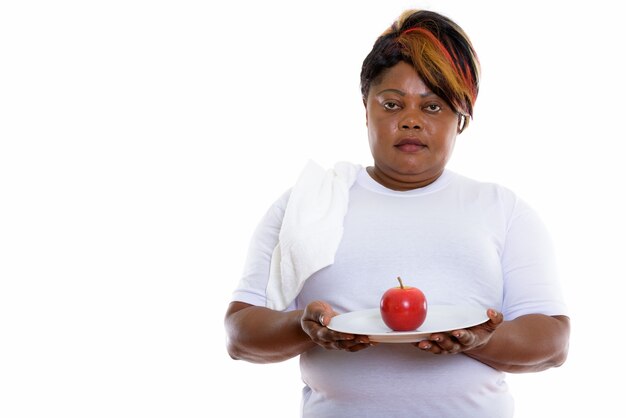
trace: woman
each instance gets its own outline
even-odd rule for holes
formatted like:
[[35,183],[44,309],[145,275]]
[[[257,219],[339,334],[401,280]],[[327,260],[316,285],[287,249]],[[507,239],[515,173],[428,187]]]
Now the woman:
[[[512,417],[513,403],[505,381],[506,372],[535,372],[561,365],[567,357],[569,321],[559,288],[549,236],[534,211],[505,187],[474,181],[445,169],[457,136],[467,127],[478,92],[479,64],[472,46],[462,29],[447,18],[431,11],[407,11],[378,39],[362,65],[361,84],[373,166],[365,168],[345,163],[323,174],[308,166],[296,185],[272,206],[254,234],[244,274],[225,316],[229,353],[233,358],[262,363],[282,361],[299,355],[304,384],[302,414],[306,417]],[[367,336],[335,332],[327,327],[334,315],[377,307],[382,293],[392,285],[397,275],[423,290],[430,305],[473,305],[485,307],[487,321],[469,328],[431,334],[426,340],[403,344],[372,343]]]

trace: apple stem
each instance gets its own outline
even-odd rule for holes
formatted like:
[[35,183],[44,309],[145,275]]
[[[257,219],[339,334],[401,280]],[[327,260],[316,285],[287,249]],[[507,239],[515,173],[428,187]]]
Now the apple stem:
[[403,283],[399,275],[397,278],[398,282],[399,280],[400,288],[403,289],[404,289]]

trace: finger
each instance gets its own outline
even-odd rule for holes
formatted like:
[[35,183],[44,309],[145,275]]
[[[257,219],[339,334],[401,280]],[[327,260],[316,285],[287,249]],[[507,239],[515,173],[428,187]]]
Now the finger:
[[361,350],[372,347],[373,346],[377,344],[375,343],[359,343],[346,348],[346,351],[353,352],[361,351]]
[[346,334],[334,332],[333,332],[328,336],[326,338],[333,341],[352,341],[356,339],[356,336],[352,334]]
[[351,347],[358,346],[369,346],[370,344],[368,337],[364,336],[360,336],[352,335],[353,338],[350,340],[343,340],[339,342],[342,343],[342,347],[345,349],[350,349]]
[[344,334],[332,331],[332,336],[328,339],[332,339],[339,342],[342,342],[347,345],[352,345],[363,344],[367,345],[371,344],[369,337],[366,335]]
[[[314,313],[318,317],[315,319],[321,326],[325,327],[329,324],[332,317],[334,316],[332,310],[326,309],[322,309]],[[327,307],[322,307],[325,308]]]
[[492,322],[499,324],[500,323],[503,321],[503,315],[501,312],[497,311],[494,309],[488,309],[488,315]]
[[460,329],[462,330],[458,330],[452,331],[452,336],[455,337],[458,342],[462,345],[466,346],[470,345],[474,342],[475,338],[474,334],[466,330]]
[[487,309],[487,314],[489,318],[487,325],[491,328],[495,330],[503,321],[504,320],[503,315],[501,312],[497,311],[494,309]]
[[308,304],[305,309],[303,315],[303,320],[308,321],[316,322],[325,327],[330,321],[334,313],[331,307],[326,303],[322,301],[315,301]]
[[324,346],[329,349],[335,349],[348,351],[352,352],[359,351],[363,349],[367,348],[373,345],[369,341],[366,337],[365,339],[358,337],[352,340],[336,340],[328,343]]
[[443,351],[441,348],[438,344],[431,344],[431,346],[427,351],[432,352],[430,353],[438,355],[443,353]]
[[433,334],[430,339],[437,344],[441,349],[443,351],[452,351],[459,348],[458,346],[458,342],[452,339],[449,335],[445,334]]
[[427,340],[423,340],[413,344],[416,346],[416,347],[424,351],[429,351],[432,346],[432,344]]
[[418,342],[417,347],[424,351],[431,352],[429,353],[436,354],[441,354],[443,351],[439,345],[430,340],[423,340],[423,341]]

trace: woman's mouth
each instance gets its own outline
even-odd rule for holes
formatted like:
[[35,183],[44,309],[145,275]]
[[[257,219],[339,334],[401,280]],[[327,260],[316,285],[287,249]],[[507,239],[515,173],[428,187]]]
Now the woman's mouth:
[[403,139],[393,146],[404,152],[417,152],[427,147],[420,141],[416,139]]

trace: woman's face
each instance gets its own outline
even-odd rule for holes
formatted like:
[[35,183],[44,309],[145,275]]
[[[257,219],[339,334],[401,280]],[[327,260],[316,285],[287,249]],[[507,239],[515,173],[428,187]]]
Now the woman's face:
[[370,146],[374,161],[374,167],[368,170],[374,179],[386,187],[396,190],[407,190],[425,186],[436,180],[442,173],[451,155],[458,130],[458,115],[445,101],[432,92],[409,64],[401,62],[386,71],[378,83],[371,85],[366,104],[366,118]]

